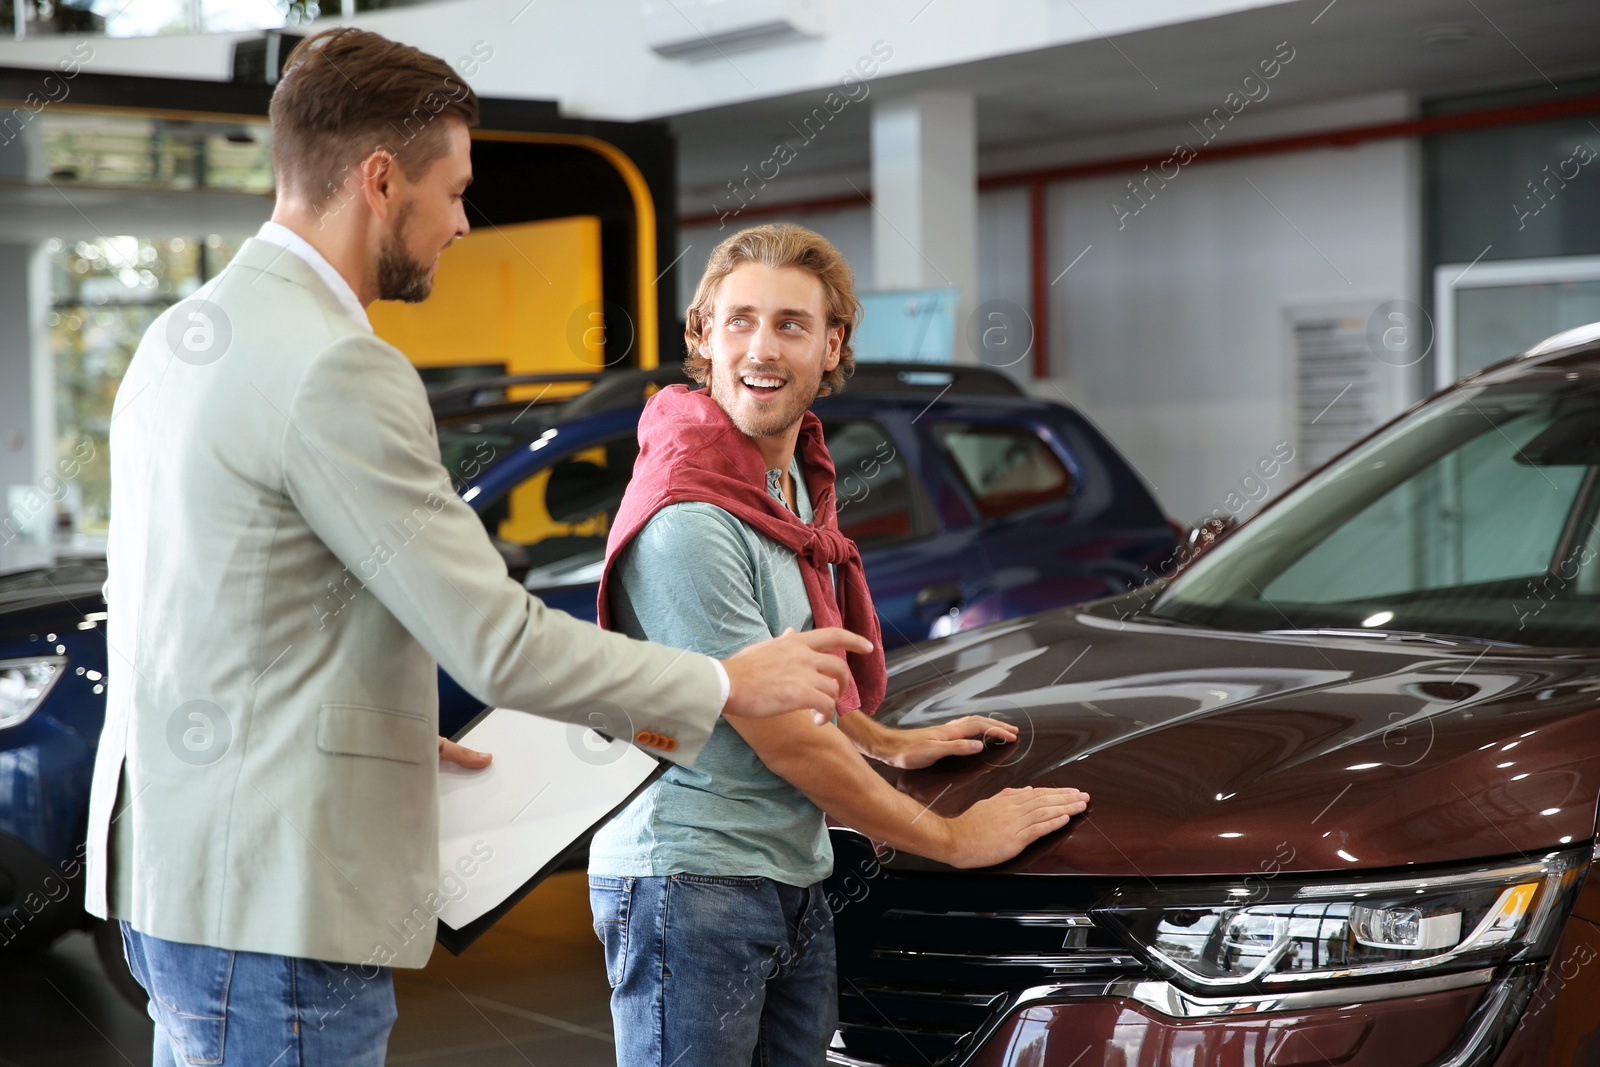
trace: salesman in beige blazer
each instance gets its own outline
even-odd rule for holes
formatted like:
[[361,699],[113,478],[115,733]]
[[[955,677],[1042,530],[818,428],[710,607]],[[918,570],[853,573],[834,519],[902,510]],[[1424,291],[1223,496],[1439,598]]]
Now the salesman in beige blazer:
[[832,649],[866,649],[866,641],[838,630],[786,636],[718,661],[622,637],[547,608],[511,579],[478,518],[451,490],[420,378],[402,353],[373,335],[363,309],[375,299],[423,300],[430,290],[438,252],[467,231],[462,194],[472,178],[468,129],[476,120],[477,99],[441,60],[367,32],[339,28],[301,44],[270,107],[279,197],[272,220],[209,285],[158,319],[143,338],[117,396],[111,428],[112,494],[108,589],[110,664],[107,713],[91,793],[87,903],[93,914],[121,919],[130,966],[151,996],[158,1064],[380,1064],[395,1012],[389,966],[420,967],[429,959],[438,897],[436,665],[485,702],[586,725],[597,710],[622,709],[635,741],[674,761],[692,763],[719,715],[767,716],[805,707],[831,711],[846,669]]

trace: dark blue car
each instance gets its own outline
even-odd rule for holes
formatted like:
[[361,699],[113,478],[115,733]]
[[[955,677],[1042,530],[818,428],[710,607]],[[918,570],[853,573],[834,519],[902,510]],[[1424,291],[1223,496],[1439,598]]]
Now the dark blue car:
[[[816,403],[837,468],[840,527],[860,544],[887,647],[935,638],[985,623],[1125,591],[1165,571],[1177,548],[1177,535],[1138,476],[1094,427],[1066,406],[1029,398],[1001,374],[981,369],[863,364],[844,392]],[[443,457],[463,498],[479,513],[514,577],[550,605],[592,621],[608,522],[620,503],[638,452],[636,425],[646,397],[661,385],[684,380],[677,368],[609,373],[598,383],[579,375],[486,379],[434,386],[432,397]],[[0,945],[45,945],[65,930],[89,923],[81,908],[81,848],[93,758],[104,711],[104,561],[81,558],[0,577]],[[483,706],[441,674],[441,731],[453,734]],[[119,945],[101,930],[104,953],[122,974]]]
[[[815,403],[836,468],[840,526],[860,546],[887,647],[894,648],[986,623],[1125,591],[1163,572],[1177,547],[1176,533],[1139,477],[1092,425],[1064,405],[1029,398],[1004,375],[985,368],[931,368],[925,365],[861,364],[843,392]],[[657,386],[686,380],[676,367],[611,375],[603,385],[564,402],[543,402],[565,379],[508,378],[435,387],[433,397],[444,458],[516,577],[547,604],[592,621],[609,517],[616,513],[638,453],[637,422],[645,399]],[[451,683],[441,691],[441,725],[448,734],[482,708]]]

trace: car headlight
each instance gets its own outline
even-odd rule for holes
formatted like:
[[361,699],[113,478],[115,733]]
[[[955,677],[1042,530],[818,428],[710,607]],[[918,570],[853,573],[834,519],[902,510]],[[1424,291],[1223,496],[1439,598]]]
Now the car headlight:
[[1381,976],[1480,967],[1547,956],[1589,856],[1581,851],[1554,852],[1539,860],[1399,878],[1292,880],[1286,875],[1264,885],[1259,879],[1170,890],[1118,890],[1092,915],[1126,938],[1152,965],[1199,993],[1230,989],[1268,991],[1315,983],[1370,980]]
[[66,666],[66,657],[52,656],[0,661],[0,729],[16,726],[29,718],[49,692]]

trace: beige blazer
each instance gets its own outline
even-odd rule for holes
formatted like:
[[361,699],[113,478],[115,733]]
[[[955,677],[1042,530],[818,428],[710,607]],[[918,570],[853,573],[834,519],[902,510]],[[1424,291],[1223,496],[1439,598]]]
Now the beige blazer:
[[141,932],[174,941],[343,962],[420,967],[429,959],[439,901],[436,663],[484,702],[583,725],[598,724],[683,763],[694,760],[720,713],[721,680],[707,657],[628,639],[547,608],[512,579],[476,515],[452,490],[420,377],[402,353],[343,316],[333,294],[302,259],[266,241],[249,240],[228,267],[201,291],[203,319],[165,314],[146,332],[116,397],[110,432],[112,491],[109,555],[107,713],[95,768],[89,815],[87,906],[95,915],[127,919]]

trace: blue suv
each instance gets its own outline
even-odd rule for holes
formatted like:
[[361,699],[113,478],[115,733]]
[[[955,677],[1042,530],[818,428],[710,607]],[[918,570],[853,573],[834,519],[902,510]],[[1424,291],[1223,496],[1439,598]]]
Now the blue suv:
[[[1093,426],[1066,406],[1028,397],[1005,376],[983,368],[864,364],[841,394],[816,402],[837,471],[840,528],[860,545],[888,647],[941,637],[973,626],[1126,591],[1170,569],[1178,536],[1136,473]],[[95,745],[103,721],[106,662],[103,560],[84,557],[0,576],[0,946],[45,945],[67,929],[88,925],[96,931],[108,969],[119,982],[126,973],[112,928],[88,919],[81,907],[81,847]],[[552,606],[591,621],[608,526],[626,488],[638,450],[636,427],[644,402],[658,387],[686,380],[677,366],[654,370],[481,379],[435,384],[430,391],[443,458],[463,499],[477,511],[515,578]],[[441,673],[441,732],[453,734],[483,706]]]

